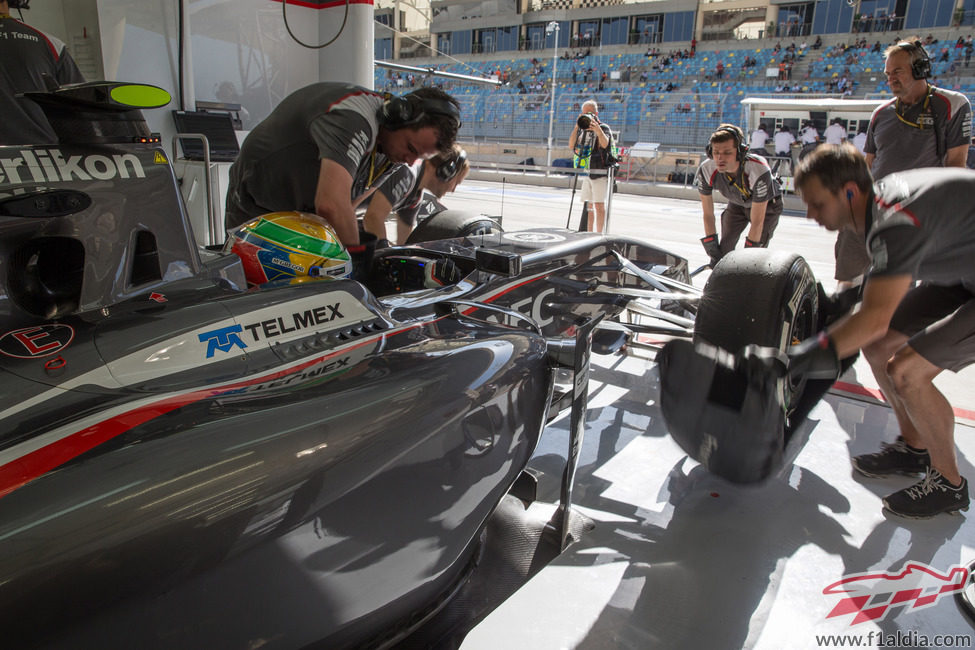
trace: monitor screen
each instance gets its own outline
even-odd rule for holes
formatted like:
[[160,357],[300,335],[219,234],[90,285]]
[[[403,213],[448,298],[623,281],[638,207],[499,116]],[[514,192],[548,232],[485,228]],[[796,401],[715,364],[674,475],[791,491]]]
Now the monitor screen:
[[[233,127],[232,117],[225,112],[181,111],[175,110],[173,114],[178,133],[200,133],[207,137],[210,147],[211,160],[233,160],[239,152],[239,146],[236,133]],[[184,157],[191,160],[203,160],[203,142],[197,139],[181,138],[180,143]]]

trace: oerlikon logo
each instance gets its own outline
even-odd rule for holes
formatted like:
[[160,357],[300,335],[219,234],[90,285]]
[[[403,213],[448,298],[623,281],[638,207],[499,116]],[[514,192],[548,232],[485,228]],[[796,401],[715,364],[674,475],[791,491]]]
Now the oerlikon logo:
[[923,563],[909,562],[898,572],[868,572],[849,575],[823,589],[824,595],[839,595],[843,597],[825,618],[853,615],[850,626],[865,622],[882,620],[894,609],[903,607],[905,611],[915,611],[933,605],[944,596],[963,590],[969,578],[969,569],[959,565],[952,566],[946,575]]

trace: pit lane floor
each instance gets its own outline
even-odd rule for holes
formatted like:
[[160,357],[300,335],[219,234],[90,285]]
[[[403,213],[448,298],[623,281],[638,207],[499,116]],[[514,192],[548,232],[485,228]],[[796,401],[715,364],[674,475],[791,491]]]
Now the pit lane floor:
[[[791,446],[792,462],[762,486],[739,487],[707,474],[671,441],[658,408],[658,375],[651,357],[594,356],[587,423],[574,498],[580,512],[594,521],[595,527],[525,584],[467,635],[462,648],[690,648],[945,647],[974,647],[975,628],[946,588],[940,597],[922,598],[950,584],[936,577],[975,560],[975,511],[917,522],[883,515],[880,498],[915,481],[907,477],[873,480],[853,476],[848,457],[873,450],[897,434],[891,410],[870,395],[876,384],[864,362],[859,362],[813,411],[796,438],[808,440],[804,447]],[[693,269],[707,261],[699,245],[700,220],[697,202],[615,195],[610,230],[645,238],[688,258]],[[504,228],[565,227],[570,197],[569,191],[504,184]],[[771,245],[802,251],[818,277],[831,286],[833,236],[799,215],[784,215]],[[938,383],[956,409],[956,437],[962,474],[975,480],[974,375],[971,368],[959,374],[945,373]],[[558,487],[568,444],[568,417],[550,424],[530,465],[541,472],[538,508],[558,500]],[[502,185],[470,180],[444,201],[451,207],[501,214]],[[866,572],[878,579],[850,581],[861,589],[855,604],[830,585]],[[911,563],[917,566],[903,581],[891,579]],[[867,609],[874,618],[856,623],[857,609]],[[579,203],[576,195],[572,221],[577,224]]]

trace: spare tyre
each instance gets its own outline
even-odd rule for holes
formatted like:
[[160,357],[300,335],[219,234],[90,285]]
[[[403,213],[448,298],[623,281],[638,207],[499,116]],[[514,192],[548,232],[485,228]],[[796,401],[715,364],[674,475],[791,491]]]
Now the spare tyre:
[[503,231],[499,222],[490,217],[465,211],[448,209],[435,214],[418,224],[404,243],[410,245],[422,242],[484,234]]

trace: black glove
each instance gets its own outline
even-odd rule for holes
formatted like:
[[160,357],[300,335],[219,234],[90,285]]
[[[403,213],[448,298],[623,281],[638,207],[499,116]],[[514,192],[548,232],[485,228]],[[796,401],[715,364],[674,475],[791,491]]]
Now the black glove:
[[389,239],[381,238],[376,241],[375,250],[379,250],[387,248],[392,245]]
[[701,238],[701,242],[706,252],[710,259],[710,265],[713,267],[719,262],[723,255],[719,246],[717,234],[713,234],[705,237]]
[[370,276],[372,263],[377,241],[377,237],[374,234],[366,232],[359,232],[360,244],[347,246],[347,250],[350,256],[352,264],[352,270],[351,279],[361,282],[366,282]]
[[860,300],[862,285],[849,288],[834,294],[827,294],[821,283],[817,282],[818,304],[818,310],[820,321],[820,327],[823,328],[849,313]]
[[788,371],[790,375],[802,375],[808,379],[825,379],[836,380],[841,373],[841,365],[833,342],[825,332],[820,332],[817,336],[810,337],[797,345],[791,346],[788,350],[789,366]]
[[744,248],[756,248],[765,247],[759,242],[753,241],[746,236],[744,246]]

